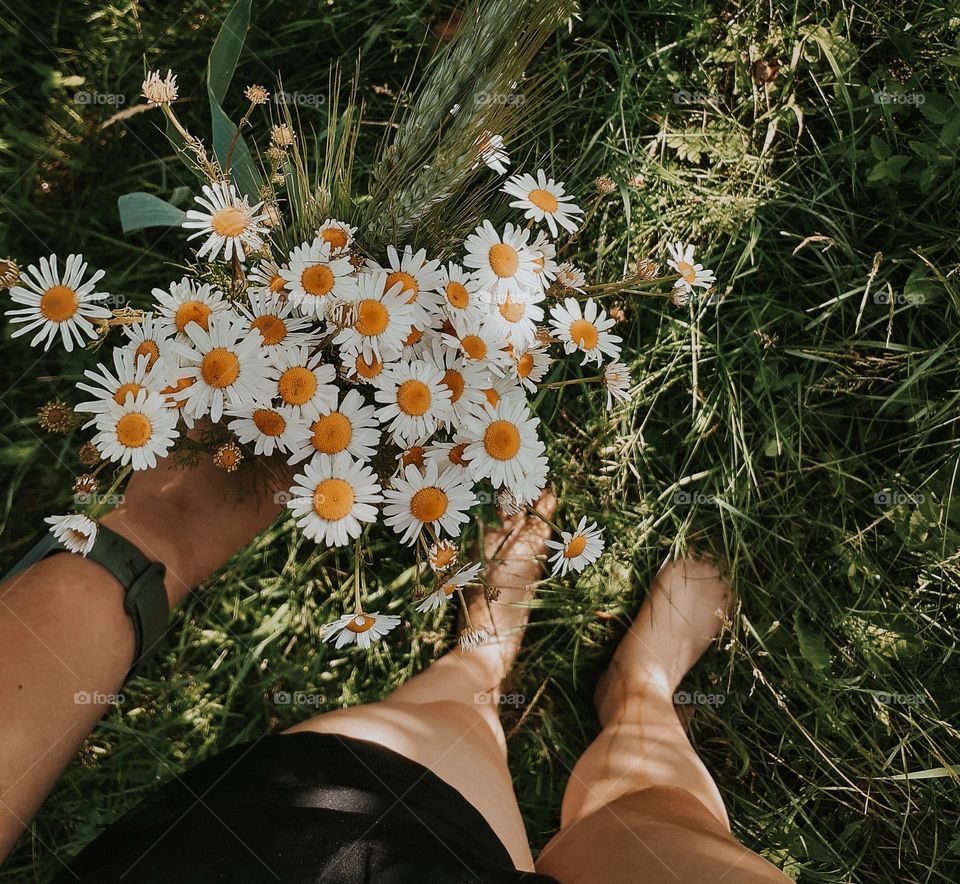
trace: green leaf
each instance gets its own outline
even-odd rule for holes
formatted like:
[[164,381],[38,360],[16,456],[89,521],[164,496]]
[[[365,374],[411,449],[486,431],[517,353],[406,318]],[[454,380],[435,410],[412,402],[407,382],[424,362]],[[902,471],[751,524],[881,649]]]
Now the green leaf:
[[821,670],[829,666],[831,658],[822,630],[806,626],[798,620],[795,623],[795,633],[798,640],[800,652],[804,659],[816,669]]
[[872,135],[870,141],[871,152],[876,159],[881,160],[886,159],[891,154],[891,149],[887,142],[875,135]]
[[179,227],[186,216],[184,211],[153,195],[143,192],[131,192],[118,197],[118,208],[123,232],[127,234],[150,227]]

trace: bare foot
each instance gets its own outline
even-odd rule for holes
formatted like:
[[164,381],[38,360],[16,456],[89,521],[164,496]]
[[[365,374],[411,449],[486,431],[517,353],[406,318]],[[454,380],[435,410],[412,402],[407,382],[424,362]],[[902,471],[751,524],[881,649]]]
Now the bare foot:
[[733,596],[729,586],[714,563],[708,559],[689,558],[664,564],[656,576],[649,592],[629,630],[618,645],[609,668],[599,680],[595,695],[595,704],[601,725],[622,716],[651,693],[670,699],[681,681],[718,635],[727,616]]
[[[472,625],[486,627],[492,636],[485,647],[496,650],[504,676],[509,671],[522,640],[523,629],[529,617],[530,603],[535,593],[537,581],[542,577],[544,556],[547,550],[545,542],[553,533],[548,523],[534,516],[523,513],[516,516],[504,517],[502,527],[487,532],[483,539],[485,570],[484,575],[489,594],[477,589],[464,594]],[[534,505],[534,509],[548,520],[552,518],[558,502],[550,490],[544,492]]]

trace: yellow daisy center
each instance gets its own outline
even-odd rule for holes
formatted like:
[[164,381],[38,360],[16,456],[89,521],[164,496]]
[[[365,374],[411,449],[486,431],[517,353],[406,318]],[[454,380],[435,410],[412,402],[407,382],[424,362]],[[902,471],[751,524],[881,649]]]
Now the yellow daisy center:
[[464,457],[464,453],[467,447],[470,443],[466,442],[462,442],[455,445],[450,451],[448,456],[451,463],[464,467],[468,466],[470,461]]
[[201,374],[205,382],[211,387],[221,389],[230,385],[236,381],[240,373],[240,365],[238,357],[226,348],[215,348],[205,355],[201,363]]
[[496,420],[489,425],[484,433],[483,444],[488,454],[495,459],[505,461],[514,457],[520,449],[521,439],[519,431],[513,423],[505,420]]
[[497,243],[491,247],[488,253],[488,260],[491,268],[496,275],[501,278],[512,277],[517,271],[519,267],[519,254],[512,246],[506,243]]
[[79,298],[74,290],[64,285],[54,285],[43,293],[40,299],[39,309],[44,318],[50,321],[59,323],[68,320],[76,314],[79,308]]
[[177,307],[174,318],[176,326],[179,332],[183,332],[190,322],[195,322],[207,332],[209,318],[213,311],[210,306],[202,302],[194,300],[189,300],[182,303]]
[[248,215],[242,208],[230,206],[221,209],[214,213],[211,220],[211,226],[214,232],[224,237],[237,237],[246,229],[249,220]]
[[240,463],[240,456],[239,449],[225,445],[219,450],[216,453],[214,461],[216,465],[225,470],[230,471]]
[[558,207],[558,201],[554,195],[548,191],[540,188],[529,191],[528,198],[531,203],[538,208],[547,213],[553,213],[557,211]]
[[375,358],[371,362],[367,362],[363,355],[358,355],[356,359],[355,365],[357,373],[362,377],[370,380],[380,374],[383,368],[383,363]]
[[331,227],[322,231],[320,235],[322,240],[329,244],[333,250],[343,249],[347,244],[347,233],[342,229],[338,227]]
[[334,274],[326,264],[316,264],[305,269],[301,275],[301,285],[306,293],[313,296],[325,296],[332,290],[335,280]]
[[345,480],[337,478],[330,478],[320,481],[315,489],[313,497],[313,510],[322,519],[329,521],[337,521],[348,515],[353,509],[355,498],[353,486]]
[[130,413],[122,416],[117,422],[115,433],[120,444],[129,448],[139,448],[146,444],[152,436],[152,424],[146,416],[140,413]]
[[[173,385],[164,388],[161,392],[164,394],[173,394],[181,391],[193,385],[196,379],[192,377],[185,377],[180,379]],[[179,410],[183,409],[186,403],[186,399],[176,399],[168,395],[167,402],[175,407]]]
[[295,366],[284,370],[278,382],[278,394],[285,403],[293,405],[302,405],[308,402],[316,391],[318,384],[314,373],[308,368],[301,366]]
[[258,409],[253,412],[252,418],[255,425],[260,432],[265,436],[276,437],[281,435],[286,430],[286,421],[280,413],[272,409]]
[[465,286],[460,283],[452,280],[446,287],[446,296],[449,303],[454,307],[460,309],[464,309],[469,305],[470,297],[469,293]]
[[270,346],[278,344],[286,337],[287,331],[287,326],[285,321],[276,316],[268,315],[264,315],[254,319],[251,325],[260,332],[265,345]]
[[434,557],[435,566],[437,570],[442,570],[448,567],[456,558],[456,549],[451,547],[438,547]]
[[389,310],[379,301],[368,298],[360,302],[358,309],[358,316],[356,324],[356,329],[359,334],[366,336],[376,336],[382,334],[388,326],[389,320]]
[[479,360],[484,359],[487,354],[487,345],[479,335],[466,335],[461,341],[461,345],[466,354],[472,359]]
[[533,354],[528,352],[521,356],[517,362],[517,373],[522,378],[528,377],[534,368],[535,362]]
[[449,506],[449,500],[447,495],[441,488],[430,486],[418,490],[411,499],[410,506],[411,514],[420,521],[426,523],[435,522],[444,516]]
[[272,293],[277,294],[285,290],[287,281],[281,275],[277,274],[271,277],[269,284],[269,288]]
[[526,306],[524,302],[512,302],[509,297],[499,307],[499,313],[508,323],[516,323],[524,318]]
[[408,416],[421,416],[426,413],[430,406],[432,397],[429,388],[424,382],[417,380],[408,380],[399,385],[397,392],[397,403],[401,411]]
[[681,260],[677,265],[678,272],[685,282],[692,285],[696,282],[696,269],[689,263]]
[[361,633],[367,631],[372,628],[375,622],[375,618],[365,615],[358,615],[347,623],[346,628],[350,631],[356,633]]
[[414,326],[411,325],[411,330],[404,342],[404,346],[412,346],[420,342],[423,336],[423,331]]
[[402,284],[401,293],[409,291],[412,295],[408,298],[407,303],[412,303],[416,300],[419,293],[419,287],[415,278],[409,273],[402,271],[394,271],[388,275],[384,289],[385,293],[398,282]]
[[599,338],[599,334],[597,329],[594,324],[585,319],[577,319],[572,322],[569,328],[569,333],[572,341],[579,347],[585,350],[592,350],[596,348]]
[[451,402],[456,403],[463,394],[465,387],[465,382],[463,376],[460,372],[451,369],[446,371],[443,378],[443,383],[451,390]]
[[158,344],[152,340],[144,340],[138,346],[135,351],[135,357],[147,356],[147,371],[152,369],[160,355],[160,350]]
[[413,446],[401,455],[401,462],[404,468],[410,465],[414,465],[419,468],[423,468],[425,461],[425,450],[424,446]]
[[500,401],[500,396],[494,388],[489,388],[483,391],[489,404],[495,407]]
[[119,386],[113,397],[114,401],[119,405],[123,405],[126,399],[127,394],[130,393],[135,397],[143,387],[139,384],[131,382],[132,383],[126,383]]
[[585,549],[587,542],[585,535],[575,535],[566,545],[563,554],[565,558],[574,558],[582,554]]
[[533,259],[533,268],[532,268],[535,273],[539,273],[543,272],[545,264],[545,258],[541,255]]
[[338,453],[346,449],[351,441],[353,433],[352,425],[349,419],[340,412],[334,412],[323,416],[311,424],[312,440],[313,447],[319,452],[330,455]]

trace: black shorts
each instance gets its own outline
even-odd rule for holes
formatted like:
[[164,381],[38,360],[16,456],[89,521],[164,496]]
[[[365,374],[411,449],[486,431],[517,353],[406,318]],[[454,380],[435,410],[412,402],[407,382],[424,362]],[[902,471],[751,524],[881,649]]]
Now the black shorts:
[[469,882],[557,884],[554,878],[516,871],[508,852],[481,814],[458,792],[425,767],[375,743],[326,734],[300,733],[270,736],[229,749],[172,780],[155,795],[116,822],[78,855],[56,881],[191,884],[195,882],[321,882],[335,884],[416,882],[420,884],[465,884]]

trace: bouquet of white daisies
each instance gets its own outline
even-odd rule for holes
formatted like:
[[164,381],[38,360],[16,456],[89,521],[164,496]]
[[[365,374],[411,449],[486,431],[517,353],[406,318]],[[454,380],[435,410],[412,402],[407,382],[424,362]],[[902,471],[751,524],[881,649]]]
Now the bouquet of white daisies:
[[[385,225],[360,208],[349,218],[316,216],[334,204],[327,178],[312,189],[303,169],[300,134],[289,117],[272,126],[257,194],[243,193],[232,160],[242,143],[235,129],[226,157],[210,156],[173,113],[178,94],[175,76],[153,71],[143,83],[143,97],[169,119],[183,151],[206,179],[180,224],[196,247],[191,273],[153,290],[148,306],[111,310],[102,269],[91,273],[81,255],[44,258],[21,274],[12,261],[2,267],[15,305],[6,315],[34,346],[112,346],[108,356],[79,383],[75,407],[93,436],[81,458],[91,469],[76,479],[75,491],[93,495],[108,474],[114,488],[129,470],[145,470],[197,441],[190,428],[203,428],[218,467],[233,472],[245,461],[280,455],[293,467],[293,481],[283,499],[300,531],[318,544],[335,547],[362,543],[367,528],[380,521],[435,574],[432,588],[423,589],[417,611],[433,611],[479,579],[480,564],[460,562],[460,537],[481,502],[492,500],[507,514],[531,508],[549,480],[549,465],[532,399],[542,388],[570,386],[571,380],[550,381],[553,363],[570,358],[586,368],[575,383],[603,385],[608,408],[630,397],[631,379],[621,357],[621,340],[601,300],[608,294],[658,284],[676,303],[715,280],[682,242],[670,247],[668,276],[646,261],[635,277],[589,286],[582,271],[561,256],[615,185],[601,178],[587,212],[564,185],[546,173],[506,175],[510,160],[504,137],[472,121],[469,153],[459,165],[473,176],[485,176],[493,215],[514,214],[501,224],[476,216],[467,235],[446,242],[435,255],[402,239],[384,243],[382,230],[400,230],[415,239],[420,222]],[[572,531],[557,531],[550,558],[554,576],[582,571],[603,552],[602,530],[583,516]],[[326,639],[368,647],[400,622],[392,615],[365,611],[358,591],[354,609],[326,628]],[[88,552],[97,531],[91,514],[73,513],[48,519],[56,536],[77,553]],[[262,86],[249,86],[243,126],[270,95]],[[468,625],[459,638],[465,648],[483,642],[484,631]],[[489,182],[505,176],[497,192]]]

